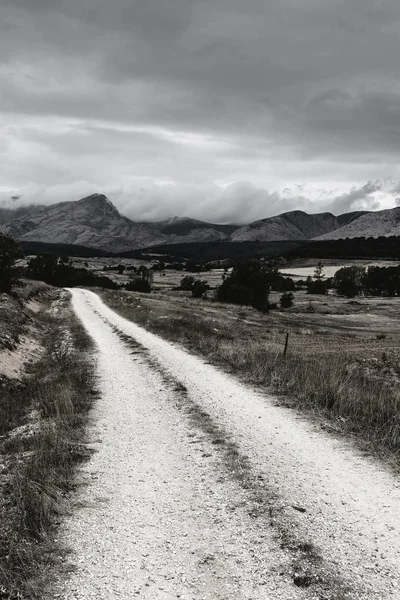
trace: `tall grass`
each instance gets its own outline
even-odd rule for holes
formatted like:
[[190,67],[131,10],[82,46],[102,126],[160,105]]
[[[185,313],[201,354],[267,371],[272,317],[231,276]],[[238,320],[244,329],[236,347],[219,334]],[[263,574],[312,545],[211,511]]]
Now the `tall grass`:
[[264,339],[265,335],[256,334],[245,322],[224,319],[222,312],[218,321],[196,308],[196,316],[186,308],[178,310],[177,303],[171,304],[171,311],[168,318],[161,318],[157,303],[146,299],[145,303],[132,302],[132,297],[126,292],[101,292],[104,301],[123,316],[172,341],[177,342],[252,384],[274,391],[283,403],[322,417],[333,430],[353,433],[363,446],[382,454],[390,453],[397,463],[400,456],[400,396],[398,380],[389,381],[384,375],[367,374],[347,351],[340,346],[335,352],[321,353],[314,351],[305,352],[293,344],[287,356],[282,357],[282,349]]
[[[79,323],[68,308],[64,306],[64,318],[58,315],[56,319],[48,314],[37,315],[45,331],[43,342],[47,350],[21,383],[8,382],[6,394],[1,398],[0,409],[3,414],[8,414],[7,425],[2,427],[1,461],[6,467],[7,477],[1,489],[0,528],[0,598],[42,598],[47,569],[62,550],[55,547],[52,534],[59,518],[65,509],[66,499],[74,484],[74,470],[77,463],[89,456],[84,444],[86,417],[95,396],[92,365],[88,351],[91,343]],[[70,331],[72,344],[66,353],[64,346],[59,343],[60,336],[64,334],[67,327]],[[22,428],[15,433],[14,426],[23,424]]]

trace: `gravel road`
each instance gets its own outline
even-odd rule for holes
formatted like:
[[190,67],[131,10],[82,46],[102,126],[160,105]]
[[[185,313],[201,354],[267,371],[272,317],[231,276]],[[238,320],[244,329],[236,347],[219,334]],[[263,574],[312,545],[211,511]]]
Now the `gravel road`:
[[75,506],[62,531],[63,540],[73,551],[74,571],[55,585],[54,596],[72,600],[128,598],[201,600],[206,599],[291,600],[400,599],[400,482],[380,465],[360,455],[345,442],[330,437],[293,411],[277,406],[273,399],[241,384],[199,358],[129,322],[105,306],[95,293],[76,289],[72,291],[74,308],[96,343],[100,397],[92,414],[91,443],[95,453],[81,471],[82,484]]

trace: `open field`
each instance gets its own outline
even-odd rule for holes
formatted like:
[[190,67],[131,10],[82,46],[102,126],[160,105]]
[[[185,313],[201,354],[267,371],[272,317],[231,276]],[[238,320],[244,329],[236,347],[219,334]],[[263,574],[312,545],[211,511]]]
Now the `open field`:
[[[265,316],[251,308],[219,304],[211,301],[194,300],[183,292],[155,293],[144,295],[134,293],[102,291],[101,295],[108,305],[124,316],[169,339],[183,345],[249,382],[280,393],[281,401],[320,416],[326,429],[350,432],[356,436],[362,445],[382,454],[389,453],[396,463],[400,448],[400,417],[399,400],[400,366],[400,298],[363,298],[351,301],[335,296],[314,296],[296,291],[294,307],[283,311],[273,311]],[[286,359],[282,355],[287,332],[289,335],[289,350]],[[272,294],[271,301],[277,300],[280,294]]]
[[[161,272],[154,271],[153,287],[155,291],[167,291],[178,286],[183,276],[188,274],[206,281],[212,289],[221,284],[224,273],[224,268],[218,268],[200,273],[190,273],[183,271],[171,269],[167,269]],[[86,263],[90,270],[98,274],[101,272],[120,284],[126,284],[129,280],[129,271],[127,270],[121,275],[114,271],[107,271],[103,273],[104,266],[114,266],[122,264],[126,267],[134,266],[136,268],[142,265],[147,267],[151,266],[151,262],[140,260],[123,258],[125,259],[100,257],[98,258],[74,258],[73,261],[75,267],[83,267]],[[313,276],[318,259],[298,259],[283,264],[279,271],[283,274],[292,277],[295,281],[301,279],[305,279],[309,276]],[[393,261],[371,260],[346,261],[330,260],[323,260],[325,277],[333,277],[336,272],[341,268],[347,266],[351,266],[355,264],[366,267],[374,265],[379,266],[390,266],[399,264]]]

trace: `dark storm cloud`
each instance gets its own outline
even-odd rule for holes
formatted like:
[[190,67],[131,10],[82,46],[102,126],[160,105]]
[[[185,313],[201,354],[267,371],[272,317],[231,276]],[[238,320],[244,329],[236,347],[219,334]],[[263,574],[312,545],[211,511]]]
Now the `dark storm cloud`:
[[[399,178],[400,132],[400,7],[397,0],[333,0],[323,3],[307,0],[113,0],[2,0],[0,8],[0,109],[5,132],[3,144],[3,188],[18,189],[28,185],[68,186],[76,194],[78,181],[113,189],[127,189],[122,204],[138,203],[137,178],[150,179],[148,203],[163,206],[163,193],[155,193],[158,181],[174,181],[176,194],[167,193],[171,215],[175,207],[182,211],[186,187],[194,184],[202,195],[209,191],[209,201],[191,190],[197,206],[187,199],[187,214],[206,210],[225,219],[281,209],[295,205],[311,209],[307,194],[286,196],[270,190],[305,182],[314,184],[315,209],[323,208],[328,197],[334,210],[346,210],[361,202],[376,207],[383,189],[364,182],[388,177]],[[224,184],[223,204],[213,209],[215,199],[215,183]]]

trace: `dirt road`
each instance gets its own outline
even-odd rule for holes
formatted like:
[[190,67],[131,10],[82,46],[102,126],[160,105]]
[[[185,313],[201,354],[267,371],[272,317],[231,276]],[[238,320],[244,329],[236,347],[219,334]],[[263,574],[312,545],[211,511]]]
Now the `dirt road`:
[[72,290],[74,308],[96,343],[100,396],[93,414],[91,441],[96,453],[82,470],[83,485],[76,506],[63,531],[65,542],[74,550],[72,561],[78,566],[70,578],[57,584],[55,593],[66,599],[105,599],[122,598],[207,600],[376,599],[400,598],[400,481],[370,460],[362,457],[341,441],[329,437],[290,410],[275,405],[273,399],[247,388],[202,360],[148,332],[114,313],[91,291]]

